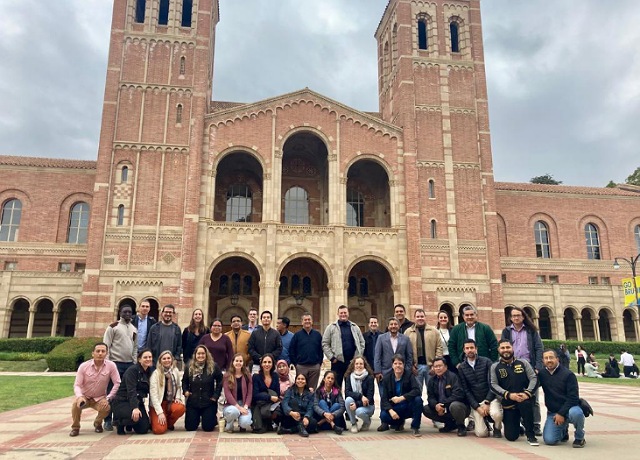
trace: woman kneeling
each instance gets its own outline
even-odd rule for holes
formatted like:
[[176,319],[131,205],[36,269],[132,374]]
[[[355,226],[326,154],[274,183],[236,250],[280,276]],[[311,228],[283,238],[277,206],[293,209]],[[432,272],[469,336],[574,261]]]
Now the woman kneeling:
[[150,371],[153,361],[152,352],[148,349],[144,349],[139,352],[137,364],[128,368],[124,374],[119,388],[112,406],[113,414],[113,424],[117,426],[117,432],[120,436],[125,434],[125,428],[132,429],[138,434],[145,434],[149,431],[150,425],[149,417],[145,406],[144,399],[149,395],[149,387]]
[[186,399],[186,406],[185,427],[186,431],[195,431],[202,421],[202,431],[212,432],[217,425],[217,403],[222,390],[222,373],[213,360],[210,353],[204,345],[198,345],[195,350],[193,358],[184,373],[182,381],[183,392]]
[[158,360],[156,369],[152,375],[150,381],[150,416],[151,428],[154,434],[163,434],[168,430],[173,431],[176,421],[185,414],[185,410],[184,399],[180,385],[180,379],[179,372],[176,366],[174,357],[171,352],[167,350],[161,353]]

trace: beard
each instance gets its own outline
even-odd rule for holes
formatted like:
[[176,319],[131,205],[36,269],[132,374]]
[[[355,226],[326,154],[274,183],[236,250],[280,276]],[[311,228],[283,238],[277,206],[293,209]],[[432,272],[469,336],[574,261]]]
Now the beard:
[[510,361],[513,357],[513,352],[504,352],[500,354],[501,358],[506,361]]

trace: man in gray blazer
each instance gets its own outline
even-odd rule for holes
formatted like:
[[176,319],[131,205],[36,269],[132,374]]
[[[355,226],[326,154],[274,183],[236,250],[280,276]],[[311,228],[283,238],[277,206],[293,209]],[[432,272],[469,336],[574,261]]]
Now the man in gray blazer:
[[411,342],[407,336],[399,332],[400,328],[398,320],[394,317],[388,319],[388,332],[380,335],[376,343],[374,358],[374,374],[379,383],[384,376],[392,372],[393,356],[400,353],[404,358],[405,371],[411,373],[413,364],[413,354]]

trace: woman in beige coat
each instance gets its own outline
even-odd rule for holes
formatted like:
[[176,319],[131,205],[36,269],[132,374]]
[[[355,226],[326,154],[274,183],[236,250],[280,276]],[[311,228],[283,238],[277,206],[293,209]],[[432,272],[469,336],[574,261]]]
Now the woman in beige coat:
[[166,350],[161,353],[158,360],[156,369],[153,373],[150,379],[150,413],[151,428],[154,434],[163,434],[168,430],[174,431],[174,426],[177,420],[184,415],[185,411],[184,398],[181,388],[179,372],[177,368],[175,359],[170,351]]

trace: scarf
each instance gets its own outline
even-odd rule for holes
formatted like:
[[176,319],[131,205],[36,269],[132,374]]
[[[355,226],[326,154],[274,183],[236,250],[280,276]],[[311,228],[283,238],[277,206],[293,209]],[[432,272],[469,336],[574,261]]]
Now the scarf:
[[416,331],[418,336],[416,342],[416,354],[417,354],[415,363],[416,362],[417,364],[419,356],[420,357],[426,357],[424,351],[424,335],[426,327],[427,326],[420,327],[416,326]]
[[[275,372],[278,374],[280,390],[280,395],[284,397],[284,393],[292,386],[289,376],[289,370],[288,365],[287,365],[287,369],[285,373],[286,374],[280,374],[280,372]],[[281,363],[283,363],[287,364],[286,362],[285,360],[279,360],[276,365],[276,366]]]
[[205,363],[200,364],[198,363],[194,363],[195,365],[194,373],[192,377],[195,379],[196,378],[201,377],[204,371],[205,365]]
[[365,368],[359,375],[355,370],[351,373],[350,378],[351,385],[353,391],[361,394],[363,393],[362,382],[369,376],[368,372]]
[[175,400],[176,394],[177,383],[174,375],[172,371],[172,367],[167,368],[163,368],[164,377],[165,377],[166,386],[165,391],[165,395],[164,399],[171,402]]
[[337,387],[332,387],[330,392],[327,392],[324,386],[324,385],[320,388],[319,392],[320,391],[321,398],[331,404],[331,400],[332,396],[333,398],[337,397],[339,391]]

